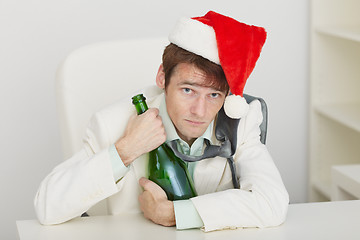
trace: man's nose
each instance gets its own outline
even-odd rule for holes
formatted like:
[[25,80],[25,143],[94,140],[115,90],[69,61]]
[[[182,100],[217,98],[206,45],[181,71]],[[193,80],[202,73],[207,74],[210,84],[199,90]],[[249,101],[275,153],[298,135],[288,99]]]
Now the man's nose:
[[191,108],[191,113],[197,116],[198,117],[204,117],[206,113],[207,106],[206,105],[206,99],[202,97],[200,97],[196,99],[197,100],[193,102]]

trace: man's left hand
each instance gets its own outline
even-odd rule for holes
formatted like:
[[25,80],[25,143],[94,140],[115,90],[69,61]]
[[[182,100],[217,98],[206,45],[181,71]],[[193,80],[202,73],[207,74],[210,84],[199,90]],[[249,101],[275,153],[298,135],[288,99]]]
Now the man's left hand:
[[167,226],[174,226],[176,223],[173,202],[168,200],[166,194],[162,188],[155,183],[145,178],[141,178],[139,181],[140,186],[143,186],[144,192],[139,195],[139,199],[140,207],[145,217],[156,223],[160,225]]

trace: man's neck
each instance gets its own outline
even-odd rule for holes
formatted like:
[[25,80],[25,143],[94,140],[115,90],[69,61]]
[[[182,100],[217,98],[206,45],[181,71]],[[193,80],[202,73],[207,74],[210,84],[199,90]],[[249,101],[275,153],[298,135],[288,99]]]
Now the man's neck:
[[195,141],[197,139],[195,138],[189,140],[186,140],[182,138],[189,146],[190,148]]

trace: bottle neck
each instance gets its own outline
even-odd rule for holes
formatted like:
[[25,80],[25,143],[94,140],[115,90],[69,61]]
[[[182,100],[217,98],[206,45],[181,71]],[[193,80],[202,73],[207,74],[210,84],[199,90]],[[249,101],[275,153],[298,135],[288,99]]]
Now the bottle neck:
[[148,110],[148,106],[147,106],[146,102],[141,102],[135,105],[135,107],[138,115],[139,115],[147,111]]
[[138,116],[139,115],[143,113],[148,110],[148,107],[145,100],[147,99],[142,95],[144,94],[139,94],[137,95],[132,98],[132,102],[135,106]]

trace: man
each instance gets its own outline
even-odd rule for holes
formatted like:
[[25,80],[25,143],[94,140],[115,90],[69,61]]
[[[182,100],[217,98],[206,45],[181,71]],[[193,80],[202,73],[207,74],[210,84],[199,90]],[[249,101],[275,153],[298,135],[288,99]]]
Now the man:
[[[244,24],[214,12],[209,12],[203,18],[181,19],[169,37],[171,43],[164,51],[163,62],[160,66],[156,78],[157,88],[150,88],[144,93],[148,100],[149,110],[138,117],[129,99],[115,103],[94,115],[86,132],[83,149],[72,157],[55,168],[42,182],[35,198],[35,208],[40,222],[44,224],[57,224],[79,216],[97,203],[106,201],[108,214],[117,214],[142,211],[145,217],[160,225],[169,226],[176,225],[177,229],[201,228],[205,231],[241,227],[262,227],[280,225],[285,219],[289,199],[281,178],[265,146],[261,143],[259,138],[262,115],[260,103],[256,100],[247,105],[242,96],[242,92],[246,81],[252,71],[259,56],[266,37],[264,29]],[[236,150],[233,156],[236,169],[235,175],[236,181],[240,180],[240,189],[234,189],[231,168],[227,160],[223,156],[212,157],[196,162],[187,163],[188,169],[193,179],[198,196],[189,200],[169,201],[165,193],[158,185],[147,179],[147,153],[163,143],[175,142],[179,150],[186,155],[199,156],[203,154],[206,142],[216,145],[221,145],[221,141],[215,136],[215,127],[226,123],[218,120],[218,113],[223,106],[228,117],[239,119],[238,126],[231,131],[236,133]],[[229,90],[233,93],[230,97]]]

